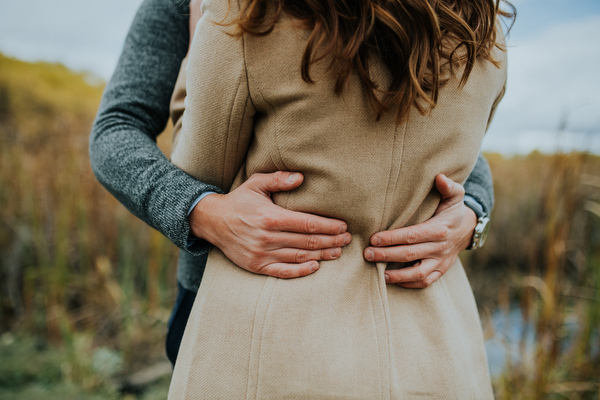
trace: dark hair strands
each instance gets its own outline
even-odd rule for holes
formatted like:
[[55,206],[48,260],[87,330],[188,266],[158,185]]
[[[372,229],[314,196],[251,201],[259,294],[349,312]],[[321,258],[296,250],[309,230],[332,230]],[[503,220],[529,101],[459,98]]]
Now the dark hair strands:
[[[330,70],[336,78],[335,93],[341,94],[353,71],[357,72],[369,101],[378,120],[384,113],[396,108],[396,124],[405,123],[413,106],[424,116],[436,106],[440,89],[459,68],[463,68],[460,85],[466,84],[478,57],[487,60],[499,67],[498,62],[491,57],[494,47],[506,51],[497,41],[499,17],[508,18],[507,33],[517,17],[515,8],[508,0],[242,0],[240,16],[230,24],[238,27],[237,35],[247,34],[261,36],[271,33],[284,12],[303,23],[311,31],[301,62],[301,76],[304,81],[311,84],[310,66],[332,55]],[[377,54],[389,70],[394,71],[389,87],[382,89],[371,79],[370,58]],[[506,4],[510,11],[501,10],[501,3]]]

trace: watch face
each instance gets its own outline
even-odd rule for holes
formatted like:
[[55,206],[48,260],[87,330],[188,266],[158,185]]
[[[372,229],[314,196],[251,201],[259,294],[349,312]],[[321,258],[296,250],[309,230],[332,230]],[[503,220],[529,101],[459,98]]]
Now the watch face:
[[489,218],[485,218],[483,221],[483,226],[481,230],[481,237],[479,243],[479,247],[483,246],[484,242],[485,244],[486,239],[489,229],[490,225],[489,220],[490,222]]

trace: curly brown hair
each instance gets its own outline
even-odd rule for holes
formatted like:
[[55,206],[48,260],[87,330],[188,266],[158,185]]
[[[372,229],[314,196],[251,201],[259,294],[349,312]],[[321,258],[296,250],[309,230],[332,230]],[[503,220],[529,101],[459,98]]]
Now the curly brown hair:
[[[310,66],[332,54],[330,69],[336,77],[335,93],[340,95],[353,70],[358,72],[363,87],[378,119],[387,111],[396,108],[396,123],[400,124],[406,121],[413,105],[423,116],[436,106],[440,88],[448,82],[448,72],[453,74],[459,67],[463,67],[460,84],[465,84],[478,57],[485,59],[499,66],[492,56],[492,50],[495,46],[505,50],[498,42],[498,25],[500,17],[509,18],[511,27],[516,15],[515,7],[506,0],[242,0],[241,14],[232,22],[239,28],[237,34],[268,35],[284,13],[300,21],[311,31],[301,63],[301,73],[304,81],[311,83]],[[388,88],[382,89],[370,77],[370,58],[377,54],[390,71],[394,71]],[[505,11],[500,8],[501,1],[507,5],[511,11]]]

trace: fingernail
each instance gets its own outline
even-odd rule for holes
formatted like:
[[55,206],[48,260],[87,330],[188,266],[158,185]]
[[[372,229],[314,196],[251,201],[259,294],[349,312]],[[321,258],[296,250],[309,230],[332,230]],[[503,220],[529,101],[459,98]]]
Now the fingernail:
[[374,252],[371,250],[367,250],[366,253],[366,259],[368,260],[372,260],[374,257]]
[[386,283],[389,283],[389,279],[390,279],[388,275],[389,274],[384,274],[384,278]]
[[349,239],[350,238],[346,235],[345,237],[344,235],[343,242],[342,246],[344,246],[348,243]]
[[335,248],[337,249],[332,250],[331,255],[332,257],[336,258],[340,256],[341,254],[341,249],[339,248]]
[[345,232],[347,228],[347,227],[345,224],[341,226],[339,232],[340,234]]
[[312,264],[311,269],[311,273],[316,271],[317,270],[319,266],[318,263],[314,262],[316,263]]
[[297,179],[298,175],[298,173],[291,173],[288,177],[288,183],[292,183]]
[[382,241],[380,237],[374,237],[373,240],[373,245],[380,245]]

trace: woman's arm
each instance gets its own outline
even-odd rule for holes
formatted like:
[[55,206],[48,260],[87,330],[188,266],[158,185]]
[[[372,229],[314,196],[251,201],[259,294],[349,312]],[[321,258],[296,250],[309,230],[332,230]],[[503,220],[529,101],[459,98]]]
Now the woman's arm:
[[187,52],[188,42],[188,2],[175,2],[171,0],[145,0],[138,11],[125,42],[124,49],[114,74],[106,88],[90,139],[90,157],[92,166],[97,178],[112,194],[134,214],[164,234],[178,246],[199,255],[208,250],[208,243],[199,241],[187,249],[188,230],[187,213],[194,199],[206,191],[222,193],[219,188],[199,182],[171,164],[156,145],[156,138],[164,129],[169,116],[169,103],[181,61]]
[[[255,109],[249,93],[244,55],[244,40],[223,33],[223,28],[212,21],[222,21],[229,11],[224,3],[215,1],[205,8],[203,17],[197,25],[196,36],[192,42],[187,64],[185,112],[180,114],[182,121],[172,153],[172,162],[196,178],[227,189],[231,187],[246,159],[246,154],[252,138]],[[270,196],[272,192],[293,189],[302,183],[301,175],[288,172],[280,172],[272,174],[256,174],[226,195],[211,194],[200,201],[189,216],[193,234],[212,243],[237,265],[252,272],[282,277],[295,277],[314,272],[318,265],[314,260],[338,258],[341,253],[341,246],[350,239],[343,221],[290,211],[274,205]]]

